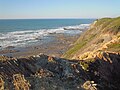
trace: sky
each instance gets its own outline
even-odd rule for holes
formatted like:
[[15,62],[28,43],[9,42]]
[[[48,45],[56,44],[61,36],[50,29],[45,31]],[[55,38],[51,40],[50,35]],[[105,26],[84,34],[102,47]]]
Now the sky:
[[0,19],[27,19],[32,18],[30,19],[45,18],[93,18],[110,17],[116,17],[120,16],[120,0],[0,0]]

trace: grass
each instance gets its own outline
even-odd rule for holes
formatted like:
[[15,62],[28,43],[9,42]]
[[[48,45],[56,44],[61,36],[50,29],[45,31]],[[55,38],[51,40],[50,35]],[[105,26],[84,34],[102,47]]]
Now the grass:
[[83,38],[82,40],[82,38],[78,41],[77,41],[73,47],[66,52],[63,56],[64,58],[69,59],[77,52],[82,48],[90,41],[97,35],[95,34],[89,34],[91,35],[87,35],[84,40]]
[[110,45],[109,45],[107,50],[109,51],[113,51],[120,52],[120,43],[115,43]]
[[106,27],[104,29],[104,33],[109,32],[109,33],[113,33],[115,36],[120,30],[120,17],[116,18],[114,18],[110,20],[108,26],[106,22]]
[[89,64],[85,62],[80,62],[80,66],[82,66],[82,67],[86,72],[88,70],[89,66]]
[[70,59],[70,56],[71,58],[73,54],[74,54],[86,44],[86,42],[81,42],[83,43],[77,44],[72,48],[67,51],[63,56],[64,58],[69,59]]
[[[106,22],[106,24],[110,22],[109,21],[112,19],[110,18],[103,18],[98,20],[97,21],[96,26],[99,26],[103,24],[104,23],[105,24]],[[106,26],[104,24],[104,27],[103,28]]]
[[87,59],[89,60],[82,61],[80,62],[80,66],[82,66],[82,67],[85,71],[89,71],[88,70],[90,63],[95,62],[95,59]]

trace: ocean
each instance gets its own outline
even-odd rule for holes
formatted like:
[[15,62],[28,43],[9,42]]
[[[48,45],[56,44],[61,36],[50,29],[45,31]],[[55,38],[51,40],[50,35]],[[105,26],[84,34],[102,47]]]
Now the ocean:
[[37,44],[41,44],[45,42],[49,42],[53,40],[52,39],[51,34],[57,34],[61,33],[70,35],[74,35],[79,34],[81,33],[83,29],[87,29],[89,27],[90,23],[91,23],[96,19],[12,19],[8,20],[0,20],[0,48],[5,48],[9,46],[22,47],[24,47]]

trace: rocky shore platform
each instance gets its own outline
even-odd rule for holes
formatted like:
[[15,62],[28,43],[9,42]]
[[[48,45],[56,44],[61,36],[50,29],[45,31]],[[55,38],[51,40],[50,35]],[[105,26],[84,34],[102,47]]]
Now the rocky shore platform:
[[43,53],[50,56],[54,56],[59,57],[68,50],[68,47],[69,49],[78,38],[79,38],[80,34],[75,35],[59,34],[52,34],[51,33],[50,38],[53,37],[54,37],[54,41],[53,39],[52,42],[48,42],[38,45],[40,44],[34,45],[33,45],[26,47],[20,47],[20,48],[12,46],[9,46],[1,50],[0,51],[0,55],[3,55],[11,57],[24,57],[28,56],[37,55],[40,53]]

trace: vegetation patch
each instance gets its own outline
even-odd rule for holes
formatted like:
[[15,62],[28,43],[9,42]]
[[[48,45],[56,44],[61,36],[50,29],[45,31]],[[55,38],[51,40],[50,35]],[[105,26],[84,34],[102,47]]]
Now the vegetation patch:
[[113,43],[115,44],[110,44],[107,49],[109,51],[114,51],[119,52],[120,50],[120,43]]
[[[78,51],[85,46],[88,42],[93,40],[94,37],[95,39],[96,34],[91,34],[87,36],[86,35],[85,39],[82,39],[82,38],[78,41],[76,43],[73,47],[74,48],[69,49],[63,56],[64,58],[69,59]],[[86,37],[87,37],[87,38],[86,39]]]
[[95,61],[94,57],[93,59],[89,59],[84,61],[80,61],[80,65],[85,71],[89,71],[88,70],[90,63],[96,62]]
[[82,43],[77,44],[72,48],[66,52],[63,56],[68,59],[80,49],[85,45],[86,45],[86,42],[82,42]]

